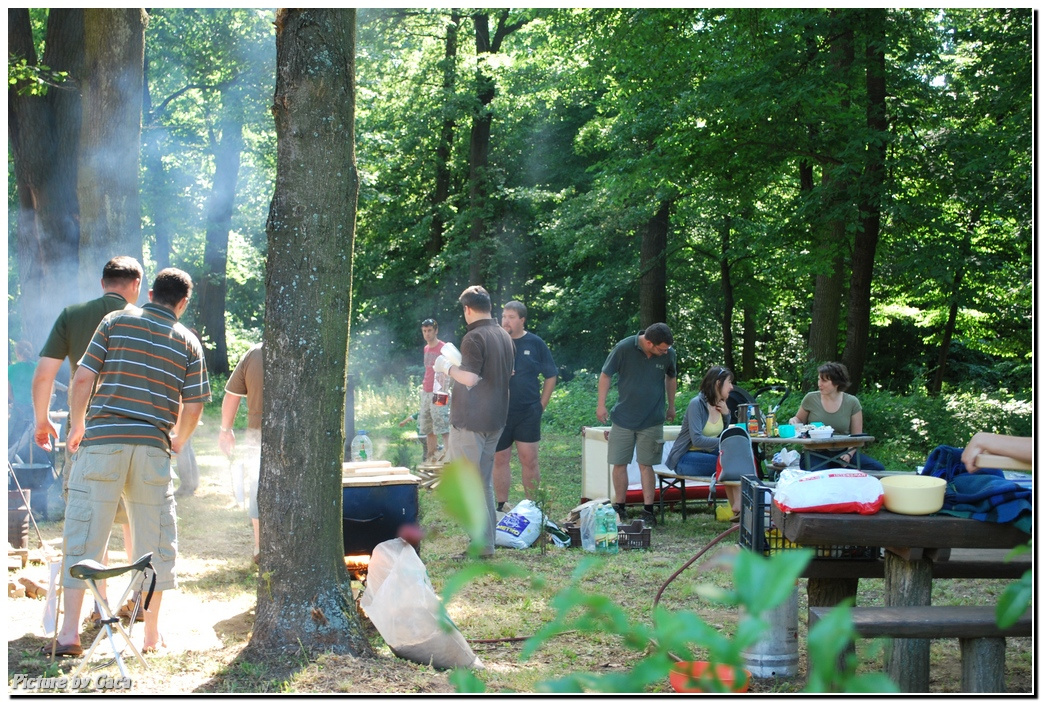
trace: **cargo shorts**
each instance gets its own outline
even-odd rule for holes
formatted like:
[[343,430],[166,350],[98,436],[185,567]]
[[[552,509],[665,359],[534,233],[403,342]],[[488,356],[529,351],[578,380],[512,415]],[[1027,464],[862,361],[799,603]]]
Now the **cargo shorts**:
[[638,464],[652,466],[660,464],[662,460],[663,441],[664,429],[663,425],[657,425],[637,430],[627,429],[616,424],[612,424],[608,438],[608,464],[613,465],[627,465],[633,461],[634,449]]
[[421,391],[421,405],[418,420],[418,435],[425,436],[432,434],[443,435],[450,432],[450,405],[441,406],[433,405],[433,392]]
[[65,558],[62,584],[69,589],[85,589],[86,583],[67,574],[70,567],[84,560],[102,561],[120,497],[125,496],[132,536],[134,553],[129,558],[151,552],[155,578],[155,588],[159,590],[176,588],[175,562],[177,551],[176,517],[170,468],[170,455],[165,450],[145,445],[123,444],[104,444],[92,446],[83,446],[73,455],[63,535],[63,545]]

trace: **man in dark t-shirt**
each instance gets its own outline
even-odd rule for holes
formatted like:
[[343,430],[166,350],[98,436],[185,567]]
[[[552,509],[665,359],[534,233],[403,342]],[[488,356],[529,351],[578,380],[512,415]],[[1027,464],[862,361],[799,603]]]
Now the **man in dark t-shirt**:
[[485,492],[488,520],[485,530],[486,541],[479,556],[488,557],[494,553],[495,503],[492,482],[495,448],[506,422],[509,404],[509,383],[514,364],[514,349],[512,339],[491,317],[491,298],[482,286],[470,286],[459,296],[468,330],[460,343],[461,363],[457,366],[442,354],[435,362],[435,371],[445,373],[456,382],[452,392],[448,454],[448,461],[464,459],[478,468]]
[[[494,470],[494,484],[498,510],[503,509],[509,494],[511,479],[510,463],[512,446],[516,444],[517,454],[521,467],[521,476],[526,498],[533,500],[540,480],[538,453],[542,415],[556,386],[557,369],[547,345],[541,338],[525,329],[527,309],[523,303],[513,300],[504,305],[501,324],[513,341],[515,354],[514,371],[510,381],[509,411],[506,425],[496,447]],[[539,375],[545,379],[540,384]]]

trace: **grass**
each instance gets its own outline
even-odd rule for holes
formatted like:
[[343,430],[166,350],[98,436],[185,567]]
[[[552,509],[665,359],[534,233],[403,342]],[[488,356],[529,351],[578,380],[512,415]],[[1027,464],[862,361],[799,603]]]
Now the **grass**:
[[[164,597],[162,617],[172,650],[150,658],[148,674],[131,665],[137,693],[434,693],[452,692],[447,673],[396,658],[370,623],[362,621],[377,657],[363,660],[311,650],[271,661],[246,660],[241,654],[252,626],[258,579],[251,561],[252,536],[248,518],[232,500],[227,462],[216,448],[219,406],[212,403],[194,442],[202,473],[199,493],[179,503],[180,588]],[[616,672],[634,664],[643,654],[623,647],[617,637],[599,632],[572,632],[561,635],[537,650],[530,660],[520,660],[523,643],[501,640],[533,634],[554,617],[553,596],[571,585],[603,594],[622,606],[631,622],[649,623],[655,594],[664,582],[698,550],[729,527],[699,507],[683,522],[675,512],[653,531],[651,549],[597,558],[578,549],[499,549],[493,563],[515,566],[525,577],[480,576],[467,584],[447,605],[448,612],[487,668],[477,675],[491,692],[533,692],[538,682],[579,671]],[[415,427],[398,428],[396,423],[413,411],[414,393],[401,387],[358,391],[356,424],[375,435],[377,458],[407,456],[411,465],[420,459],[420,447],[411,437]],[[581,440],[575,430],[544,429],[540,459],[550,518],[560,523],[581,498]],[[730,538],[677,577],[664,592],[660,605],[670,612],[695,611],[722,632],[732,632],[740,616],[736,610],[705,601],[694,590],[699,583],[728,587],[731,574],[719,564],[718,553],[736,547]],[[427,534],[420,551],[433,587],[439,594],[463,566],[450,557],[464,550],[467,542],[460,528],[446,518],[434,493],[420,491],[420,515]],[[35,652],[45,640],[39,625],[42,601],[8,600],[8,672],[34,675],[73,668],[71,661],[54,667]],[[1006,585],[1005,581],[936,580],[933,603],[993,602]],[[933,692],[958,691],[959,657],[956,641],[933,643]],[[1009,639],[1006,661],[1009,691],[1032,691],[1031,640]],[[752,692],[783,693],[801,690],[802,676],[787,680],[753,681]],[[866,579],[859,584],[859,604],[882,605],[883,581]],[[60,549],[60,521],[42,524],[45,541]],[[806,584],[800,588],[800,642],[805,641]],[[510,501],[515,503],[523,497],[515,458]],[[44,581],[42,566],[32,566],[14,575]],[[574,569],[589,558],[595,567],[574,580]],[[122,558],[120,536],[113,536],[114,558]],[[664,678],[646,691],[668,692]],[[881,657],[864,662],[868,669],[881,669]]]

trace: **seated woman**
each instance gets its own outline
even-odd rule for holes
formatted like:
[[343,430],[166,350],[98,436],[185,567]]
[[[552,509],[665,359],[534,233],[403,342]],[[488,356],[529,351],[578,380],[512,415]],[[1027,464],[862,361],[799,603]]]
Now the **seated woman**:
[[[833,427],[835,434],[863,434],[863,412],[859,401],[855,396],[844,392],[850,385],[849,372],[842,363],[828,362],[818,368],[818,391],[809,393],[805,396],[797,413],[790,421],[803,424],[817,422]],[[849,467],[858,452],[855,448],[816,451],[827,457],[811,456],[805,451],[802,456],[802,469],[809,470]],[[860,452],[859,467],[864,470],[885,470],[884,465]]]
[[[709,477],[715,474],[719,455],[719,437],[729,423],[729,410],[726,401],[733,387],[734,373],[723,366],[712,366],[701,382],[699,394],[693,398],[689,404],[680,429],[665,463],[666,467],[680,475]],[[735,515],[740,513],[740,489],[735,486],[725,486],[727,498]]]

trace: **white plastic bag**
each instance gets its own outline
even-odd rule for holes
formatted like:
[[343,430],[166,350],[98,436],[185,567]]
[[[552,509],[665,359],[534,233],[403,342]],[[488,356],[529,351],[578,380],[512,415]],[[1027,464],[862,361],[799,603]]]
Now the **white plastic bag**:
[[529,547],[536,541],[540,534],[545,520],[542,512],[532,500],[522,500],[512,510],[499,520],[495,529],[495,546],[520,549]]
[[824,470],[811,472],[795,469],[785,469],[779,476],[773,495],[774,501],[782,512],[856,513],[863,514],[873,514],[879,511],[883,503],[883,490],[881,482],[877,478],[860,471],[849,469]]
[[446,618],[448,630],[442,628],[440,601],[431,584],[425,567],[412,546],[398,537],[378,544],[373,551],[368,568],[365,590],[361,598],[361,605],[372,623],[395,654],[408,660],[442,669],[461,667],[484,669],[483,665],[454,624]]
[[584,505],[580,515],[580,528],[581,546],[584,551],[595,552],[596,546],[597,512],[602,503],[600,500],[595,502],[589,502]]

